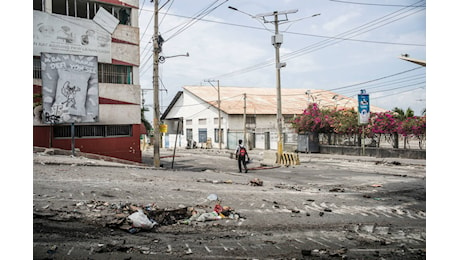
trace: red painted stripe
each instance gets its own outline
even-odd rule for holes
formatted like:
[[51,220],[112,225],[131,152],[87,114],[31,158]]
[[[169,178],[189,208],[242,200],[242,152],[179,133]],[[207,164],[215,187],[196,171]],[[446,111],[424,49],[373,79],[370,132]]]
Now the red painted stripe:
[[138,46],[138,44],[122,40],[114,38],[112,38],[112,42],[119,43],[127,44],[132,45]]
[[99,2],[103,2],[112,4],[117,5],[125,6],[138,9],[138,7],[131,5],[128,4],[118,0],[99,0]]
[[119,65],[134,66],[139,66],[136,64],[134,64],[118,60],[114,59],[112,59],[112,64]]
[[117,100],[107,98],[99,97],[99,104],[111,104],[128,105],[138,105],[140,104],[133,103]]
[[33,85],[33,94],[43,93],[42,92],[42,86],[38,85]]

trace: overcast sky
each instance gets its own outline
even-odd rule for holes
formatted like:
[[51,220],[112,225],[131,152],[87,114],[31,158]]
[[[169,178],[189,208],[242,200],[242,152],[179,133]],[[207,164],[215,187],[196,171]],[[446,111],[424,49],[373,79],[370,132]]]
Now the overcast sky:
[[[286,67],[281,69],[281,88],[321,89],[334,91],[347,96],[356,98],[361,88],[370,94],[370,104],[389,110],[395,107],[406,109],[410,107],[419,116],[426,106],[426,68],[400,59],[401,54],[408,54],[410,58],[426,60],[426,1],[381,0],[377,1],[364,0],[348,1],[316,0],[199,0],[195,1],[181,0],[160,0],[159,31],[164,39],[162,56],[174,56],[189,53],[190,57],[180,56],[168,58],[160,66],[160,103],[162,113],[177,92],[185,85],[210,85],[205,79],[219,80],[221,86],[232,86],[276,88],[275,49],[270,42],[274,31],[273,16],[267,16],[267,24],[260,18],[251,17],[260,14],[288,11],[287,15],[280,15],[279,31],[283,36],[283,43],[280,48],[281,62],[286,62]],[[153,89],[153,63],[151,38],[153,34],[153,4],[148,0],[139,0],[140,14],[141,62],[140,73],[142,89]],[[144,98],[147,106],[153,104],[153,91],[146,90]],[[231,10],[229,6],[235,7],[239,11]]]

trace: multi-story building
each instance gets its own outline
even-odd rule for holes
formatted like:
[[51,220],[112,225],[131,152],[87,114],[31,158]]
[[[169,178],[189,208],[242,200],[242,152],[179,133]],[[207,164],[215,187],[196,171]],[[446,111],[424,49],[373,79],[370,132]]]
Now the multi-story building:
[[76,148],[83,152],[105,155],[137,162],[141,162],[140,137],[142,127],[140,107],[141,100],[139,77],[139,31],[138,18],[139,0],[33,0],[33,87],[34,101],[33,146],[67,149]]

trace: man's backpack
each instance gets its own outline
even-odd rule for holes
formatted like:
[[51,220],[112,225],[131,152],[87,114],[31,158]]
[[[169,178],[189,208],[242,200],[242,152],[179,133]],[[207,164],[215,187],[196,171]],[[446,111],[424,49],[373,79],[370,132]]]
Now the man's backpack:
[[239,154],[239,156],[244,157],[246,155],[246,151],[245,147],[240,147]]

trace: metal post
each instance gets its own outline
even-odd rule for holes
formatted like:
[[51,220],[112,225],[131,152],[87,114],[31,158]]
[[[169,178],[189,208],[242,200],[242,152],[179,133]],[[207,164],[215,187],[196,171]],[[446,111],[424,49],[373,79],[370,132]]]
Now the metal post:
[[220,91],[220,85],[219,80],[217,80],[218,88],[218,126],[219,144],[219,148],[221,151],[222,147],[222,138],[221,121],[221,108]]
[[171,168],[173,169],[174,165],[175,156],[176,152],[177,140],[179,134],[180,124],[181,124],[183,120],[182,118],[176,121],[178,122],[176,133],[175,142],[173,155]]
[[218,127],[219,145],[219,149],[222,149],[222,140],[221,121],[221,109],[220,90],[220,81],[218,80],[214,80],[208,79],[210,80],[204,80],[209,83],[215,88],[215,86],[211,83],[213,82],[217,82],[217,88],[218,98],[217,102],[218,106]]
[[71,127],[71,146],[72,156],[75,156],[75,126],[74,122],[72,122]]
[[160,114],[159,107],[159,77],[158,79],[159,74],[158,70],[159,58],[159,54],[160,50],[158,32],[158,0],[154,0],[154,28],[153,43],[154,47],[153,49],[154,53],[154,57],[153,62],[154,62],[153,71],[153,76],[154,98],[153,102],[154,108],[154,118],[153,122],[154,134],[154,143],[153,141],[154,150],[153,148],[154,153],[153,155],[154,167],[160,167],[160,135],[159,126],[160,128],[159,121]]
[[365,125],[362,125],[362,138],[361,142],[362,146],[362,156],[365,156]]
[[247,143],[245,142],[247,142],[246,131],[246,93],[243,94],[244,98],[244,105],[243,122],[243,144],[247,147],[248,147]]

